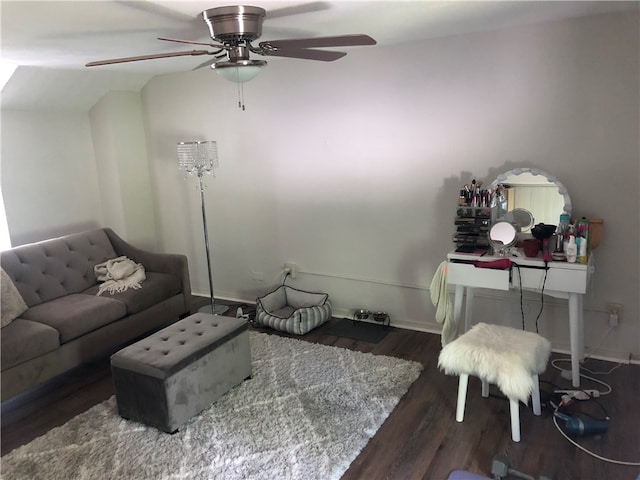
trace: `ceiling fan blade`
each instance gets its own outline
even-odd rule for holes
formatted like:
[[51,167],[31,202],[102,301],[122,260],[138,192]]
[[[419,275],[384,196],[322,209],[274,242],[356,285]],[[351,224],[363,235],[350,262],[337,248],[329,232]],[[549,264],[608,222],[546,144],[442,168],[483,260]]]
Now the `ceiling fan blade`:
[[374,45],[377,43],[374,39],[367,35],[361,34],[350,34],[352,35],[331,36],[310,38],[298,39],[288,39],[260,42],[260,47],[279,49],[300,49],[318,47],[355,46],[368,45]]
[[281,49],[273,50],[265,49],[261,54],[268,56],[275,56],[282,57],[303,59],[323,61],[335,61],[345,56],[346,52],[333,51],[309,49],[290,49],[292,50]]
[[318,1],[314,1],[303,4],[275,9],[266,11],[266,18],[271,19],[305,13],[310,13],[331,8],[328,2]]
[[[113,0],[113,3],[118,4],[133,10],[125,14],[129,16],[133,16],[140,12],[145,14],[149,17],[166,22],[170,22],[176,26],[170,28],[180,37],[185,37],[195,40],[202,38],[207,39],[208,35],[202,36],[197,33],[202,29],[203,34],[207,32],[202,27],[202,20],[200,15],[194,15],[182,13],[169,7],[162,6],[158,2],[134,0]],[[166,3],[176,3],[174,2],[163,2]]]
[[190,51],[178,52],[155,54],[131,57],[127,57],[121,58],[90,62],[85,65],[87,67],[123,63],[154,59],[182,56],[188,56],[207,55],[214,54],[214,52],[210,52],[206,50],[192,50]]
[[220,49],[225,49],[224,45],[220,44],[207,43],[187,40],[177,39],[162,37],[157,37],[158,40],[165,41],[181,43],[199,45],[208,46]]
[[187,23],[193,21],[197,17],[193,17],[190,15],[184,14],[176,10],[148,1],[115,0],[114,3],[130,8],[138,10],[151,15],[163,17],[172,20]]

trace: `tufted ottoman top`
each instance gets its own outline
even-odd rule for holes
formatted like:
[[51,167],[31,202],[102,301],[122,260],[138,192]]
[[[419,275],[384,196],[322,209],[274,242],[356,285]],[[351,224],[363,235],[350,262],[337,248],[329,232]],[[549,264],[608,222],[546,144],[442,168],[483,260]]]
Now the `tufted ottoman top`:
[[156,378],[164,379],[179,371],[231,339],[248,329],[248,324],[243,318],[216,316],[204,313],[196,313],[165,328],[117,352],[111,356],[111,366],[136,372]]

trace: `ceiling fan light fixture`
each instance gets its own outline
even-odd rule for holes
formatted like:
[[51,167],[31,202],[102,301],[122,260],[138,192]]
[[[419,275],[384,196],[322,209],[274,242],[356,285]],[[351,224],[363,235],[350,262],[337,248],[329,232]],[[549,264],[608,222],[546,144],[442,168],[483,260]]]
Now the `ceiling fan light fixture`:
[[243,83],[251,80],[257,76],[263,68],[267,65],[267,61],[257,60],[240,60],[238,61],[229,61],[217,62],[211,65],[211,68],[222,77],[227,80],[236,83]]

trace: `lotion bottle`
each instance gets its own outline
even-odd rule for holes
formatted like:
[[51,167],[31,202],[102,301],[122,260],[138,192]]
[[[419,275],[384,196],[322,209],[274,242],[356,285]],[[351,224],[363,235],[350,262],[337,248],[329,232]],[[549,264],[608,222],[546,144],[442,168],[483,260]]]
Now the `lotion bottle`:
[[575,263],[577,259],[577,245],[575,241],[575,237],[574,235],[570,235],[568,244],[566,248],[566,250],[567,262],[571,263]]

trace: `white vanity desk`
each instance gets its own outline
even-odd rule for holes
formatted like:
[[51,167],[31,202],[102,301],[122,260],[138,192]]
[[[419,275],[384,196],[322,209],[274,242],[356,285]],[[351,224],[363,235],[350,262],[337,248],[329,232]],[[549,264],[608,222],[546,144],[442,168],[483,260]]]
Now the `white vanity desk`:
[[[474,289],[479,288],[501,290],[518,289],[521,281],[523,290],[542,292],[544,281],[544,294],[554,297],[568,299],[572,382],[574,387],[580,387],[580,361],[584,359],[583,312],[583,296],[586,292],[593,269],[590,257],[588,265],[562,262],[550,262],[545,283],[545,264],[541,257],[535,258],[528,258],[523,255],[516,257],[480,256],[469,254],[451,252],[447,255],[448,265],[448,283],[455,286],[454,309],[454,320],[459,327],[463,298],[466,289],[465,323],[465,331],[474,323],[472,318]],[[511,270],[501,270],[486,268],[477,268],[472,262],[489,262],[507,258],[520,267],[512,266]]]

